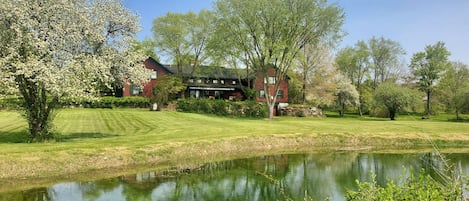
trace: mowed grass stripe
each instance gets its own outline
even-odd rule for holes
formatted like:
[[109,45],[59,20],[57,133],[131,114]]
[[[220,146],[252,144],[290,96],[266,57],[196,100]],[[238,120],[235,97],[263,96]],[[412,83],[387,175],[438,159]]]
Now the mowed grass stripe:
[[178,112],[153,112],[146,110],[122,109],[88,109],[77,108],[60,110],[54,122],[57,132],[63,140],[59,142],[41,143],[10,143],[14,135],[27,135],[11,131],[27,130],[26,121],[16,112],[0,112],[0,161],[8,161],[8,163],[0,163],[0,172],[8,172],[0,178],[19,178],[67,175],[96,170],[148,164],[152,166],[173,161],[202,160],[220,160],[227,157],[242,157],[296,150],[305,150],[328,147],[345,148],[356,146],[398,148],[422,146],[432,147],[431,143],[427,141],[431,136],[439,145],[465,147],[469,147],[469,123],[459,123],[429,120],[405,120],[389,121],[385,119],[341,118],[302,118],[278,117],[272,120],[256,119],[230,118]]
[[12,132],[16,132],[24,130],[24,128],[23,127],[27,125],[26,121],[24,120],[20,114],[16,112],[6,111],[0,111],[0,119],[1,131]]

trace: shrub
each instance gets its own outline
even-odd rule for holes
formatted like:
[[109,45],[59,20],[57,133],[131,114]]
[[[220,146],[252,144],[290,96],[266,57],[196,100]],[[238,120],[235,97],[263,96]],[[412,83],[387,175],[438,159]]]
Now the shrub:
[[267,109],[265,105],[254,101],[235,102],[231,101],[221,100],[197,99],[190,98],[188,99],[179,99],[177,102],[176,111],[208,114],[212,114],[222,116],[240,117],[261,118],[266,117],[267,113]]
[[23,97],[11,96],[0,96],[0,109],[10,110],[11,109],[17,109],[20,104],[21,106],[22,98]]
[[227,102],[226,102],[223,100],[214,100],[212,106],[212,108],[213,114],[221,116],[225,116],[229,114],[228,113]]
[[408,179],[398,186],[391,180],[387,181],[386,187],[382,187],[377,184],[375,175],[371,173],[371,182],[357,182],[358,187],[358,191],[348,191],[346,195],[346,200],[351,201],[358,201],[391,200],[427,200],[438,201],[455,200],[453,201],[463,200],[462,188],[463,184],[456,182],[449,185],[448,184],[444,185],[440,183],[428,175],[426,175],[424,170],[422,170],[417,178],[411,173]]
[[100,97],[99,99],[92,101],[84,101],[80,103],[77,104],[79,104],[86,108],[148,108],[150,107],[150,103],[149,98],[142,97],[136,96],[132,96],[134,97]]

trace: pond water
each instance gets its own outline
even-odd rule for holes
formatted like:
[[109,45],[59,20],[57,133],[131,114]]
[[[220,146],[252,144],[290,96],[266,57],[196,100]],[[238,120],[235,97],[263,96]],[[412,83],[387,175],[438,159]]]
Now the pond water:
[[[292,154],[259,157],[204,164],[197,168],[178,171],[171,170],[155,172],[148,172],[88,182],[74,182],[60,183],[46,187],[14,192],[0,193],[0,200],[52,200],[56,201],[109,200],[115,201],[122,200],[192,200],[196,201],[209,200],[254,200],[284,200],[285,196],[294,200],[302,200],[306,197],[315,200],[343,200],[347,190],[356,190],[355,180],[369,181],[370,172],[374,172],[379,184],[384,185],[389,178],[398,182],[400,178],[405,177],[404,168],[416,172],[423,168],[431,171],[432,167],[438,167],[443,165],[438,155],[434,153],[404,154],[384,154],[356,153],[352,152],[342,153],[328,153]],[[447,154],[446,157],[456,164],[461,165],[464,174],[469,176],[469,154]],[[285,195],[282,195],[280,189],[284,189]]]

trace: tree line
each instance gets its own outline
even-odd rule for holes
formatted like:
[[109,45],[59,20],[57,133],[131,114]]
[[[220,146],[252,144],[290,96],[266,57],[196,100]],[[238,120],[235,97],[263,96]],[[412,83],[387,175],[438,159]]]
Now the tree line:
[[[282,80],[286,74],[290,79],[289,97],[292,104],[310,104],[333,110],[338,110],[341,116],[347,112],[355,112],[360,115],[368,114],[378,116],[387,116],[394,120],[397,113],[405,110],[423,113],[427,117],[438,112],[453,112],[458,120],[460,112],[468,112],[469,80],[467,65],[459,62],[450,62],[448,58],[450,54],[442,41],[426,46],[424,50],[413,54],[410,64],[406,65],[403,56],[407,53],[398,42],[382,37],[373,37],[366,41],[357,41],[354,45],[340,49],[334,56],[332,52],[346,32],[342,28],[345,18],[343,10],[338,6],[321,1],[297,1],[292,2],[276,1],[240,1],[220,0],[215,3],[213,10],[203,10],[198,13],[169,13],[153,20],[153,37],[144,39],[140,44],[151,43],[155,45],[148,47],[148,52],[157,52],[178,66],[190,65],[195,68],[202,64],[209,65],[219,65],[236,68],[242,68],[249,72],[263,71],[270,66],[274,66],[280,71],[275,79]],[[275,102],[275,94],[265,95],[274,98],[265,100],[271,112]],[[304,12],[312,13],[312,16],[304,15]],[[279,86],[268,86],[267,82],[265,88]]]
[[392,116],[422,98],[415,88],[425,93],[427,115],[432,114],[434,107],[459,114],[468,111],[467,64],[448,62],[449,51],[445,47],[443,42],[427,46],[423,52],[415,53],[409,66],[411,71],[408,75],[404,74],[400,57],[404,51],[397,42],[383,38],[373,38],[368,41],[358,41],[353,47],[346,47],[333,56],[331,50],[335,49],[345,34],[343,28],[345,14],[342,8],[323,0],[216,0],[212,10],[202,10],[196,13],[169,13],[153,20],[153,36],[141,41],[135,40],[138,29],[138,16],[117,0],[52,0],[38,1],[20,0],[6,2],[0,5],[0,95],[4,96],[14,94],[22,100],[19,106],[28,122],[30,141],[41,141],[54,138],[50,127],[59,102],[79,101],[99,96],[103,90],[115,91],[126,83],[139,84],[147,82],[151,74],[143,66],[143,61],[150,56],[158,60],[158,54],[171,60],[178,68],[177,75],[181,75],[183,66],[192,66],[194,70],[204,64],[244,69],[249,74],[254,72],[266,74],[267,70],[273,67],[277,69],[275,77],[276,82],[264,84],[266,101],[271,119],[279,88],[280,82],[289,76],[291,103],[315,104],[324,108],[338,109],[342,115],[351,108],[356,108],[357,114],[371,114],[383,108]]

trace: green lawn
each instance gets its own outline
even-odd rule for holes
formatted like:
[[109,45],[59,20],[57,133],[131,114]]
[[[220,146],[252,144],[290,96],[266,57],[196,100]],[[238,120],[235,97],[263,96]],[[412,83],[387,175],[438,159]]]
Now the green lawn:
[[58,112],[54,123],[59,142],[25,144],[27,124],[18,113],[9,111],[0,111],[0,179],[32,178],[69,175],[113,169],[124,170],[130,167],[169,165],[188,165],[192,161],[206,161],[284,152],[305,151],[320,149],[358,150],[362,148],[377,148],[396,149],[422,147],[431,147],[430,139],[439,146],[464,147],[469,144],[469,123],[444,121],[440,118],[435,120],[422,120],[415,116],[399,116],[397,121],[375,118],[299,118],[281,117],[271,120],[230,118],[175,112],[152,112],[147,110],[125,109],[65,109]]

